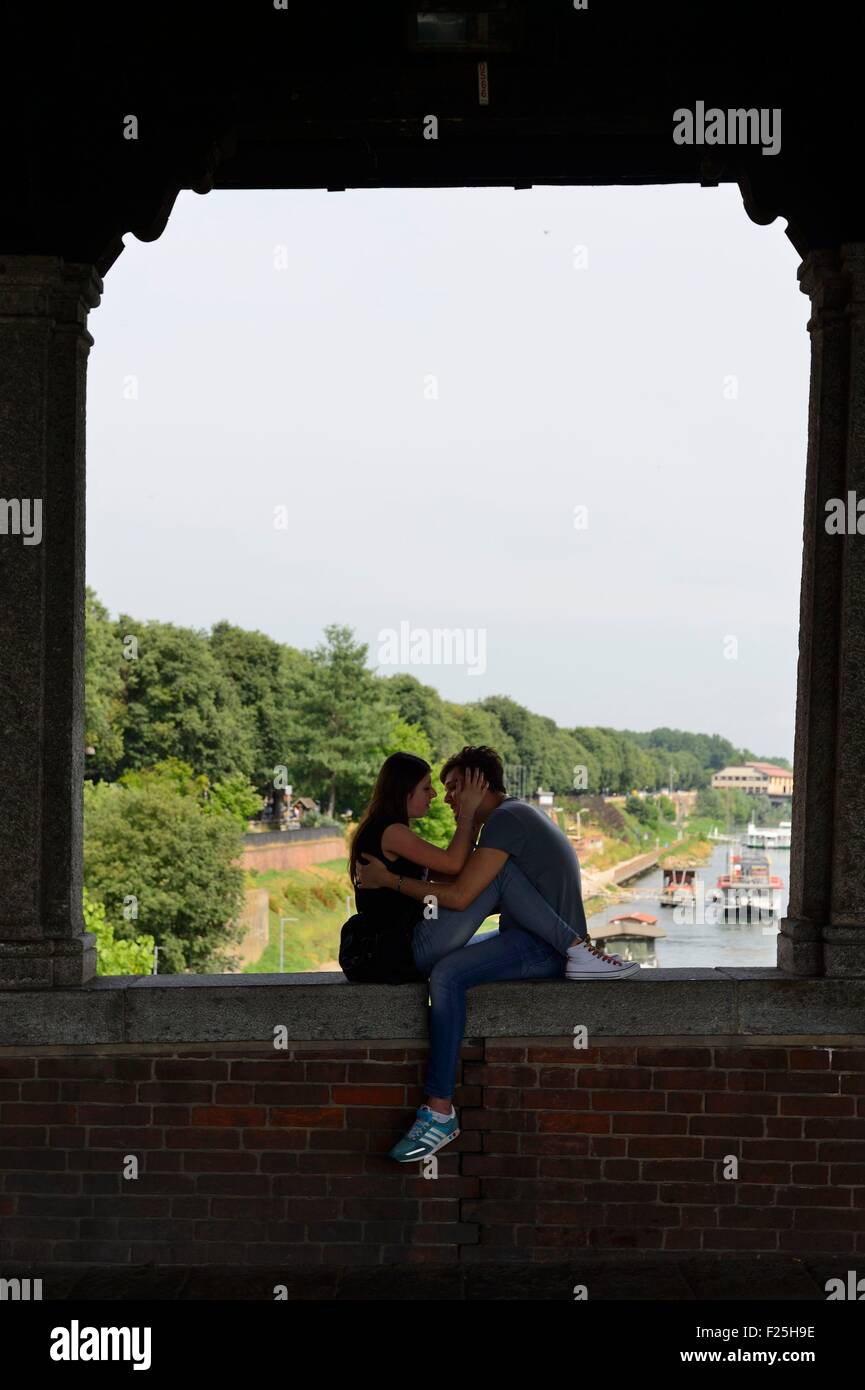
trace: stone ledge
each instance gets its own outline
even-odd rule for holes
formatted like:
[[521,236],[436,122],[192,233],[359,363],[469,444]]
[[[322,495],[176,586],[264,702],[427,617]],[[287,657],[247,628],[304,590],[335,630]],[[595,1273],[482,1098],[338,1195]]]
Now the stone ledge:
[[[291,1041],[391,1040],[428,1041],[426,985],[351,985],[341,973],[312,972],[287,975],[222,976],[104,977],[75,989],[0,991],[0,1047],[272,1041],[275,1026],[284,1025]],[[634,980],[573,982],[563,980],[499,982],[476,986],[469,994],[465,1037],[570,1037],[577,1025],[585,1025],[592,1040],[619,1037],[702,1037],[859,1035],[865,1032],[865,978],[803,978],[770,968],[736,969],[648,970]]]

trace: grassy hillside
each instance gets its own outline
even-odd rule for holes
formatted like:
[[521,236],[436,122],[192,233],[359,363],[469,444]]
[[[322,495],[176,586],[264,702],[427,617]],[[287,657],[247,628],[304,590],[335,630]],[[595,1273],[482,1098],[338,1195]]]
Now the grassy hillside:
[[347,873],[347,859],[339,859],[300,870],[251,871],[247,875],[247,887],[266,888],[269,895],[269,943],[259,960],[245,966],[245,973],[270,973],[279,971],[280,917],[298,919],[285,922],[285,945],[284,968],[287,973],[314,970],[323,962],[337,959],[340,929],[347,916],[354,911],[353,896]]

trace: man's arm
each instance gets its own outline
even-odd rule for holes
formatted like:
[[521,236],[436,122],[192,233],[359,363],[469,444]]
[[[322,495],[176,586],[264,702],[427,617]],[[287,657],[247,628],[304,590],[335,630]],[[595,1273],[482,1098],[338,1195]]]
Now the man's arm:
[[[469,906],[492,881],[503,867],[508,858],[507,852],[491,849],[476,849],[458,877],[451,883],[427,882],[407,877],[402,878],[401,893],[420,902],[432,895],[440,908],[462,911]],[[398,876],[390,871],[375,856],[361,856],[361,862],[358,866],[358,875],[363,888],[387,888],[397,890]]]

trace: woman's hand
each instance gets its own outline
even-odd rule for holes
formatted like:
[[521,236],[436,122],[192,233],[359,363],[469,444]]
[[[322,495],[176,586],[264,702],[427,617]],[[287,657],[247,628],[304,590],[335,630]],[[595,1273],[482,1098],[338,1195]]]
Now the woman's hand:
[[390,886],[388,880],[392,877],[391,872],[382,861],[371,855],[360,855],[356,869],[356,885],[364,889],[377,889]]
[[460,814],[473,817],[479,806],[488,787],[487,780],[479,769],[467,769],[460,798]]

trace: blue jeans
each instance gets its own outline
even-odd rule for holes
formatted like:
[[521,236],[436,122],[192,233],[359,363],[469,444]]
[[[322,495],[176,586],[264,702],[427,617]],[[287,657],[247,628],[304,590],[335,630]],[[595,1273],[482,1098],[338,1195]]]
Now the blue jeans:
[[[565,951],[585,936],[561,919],[510,858],[500,872],[466,910],[441,910],[436,920],[421,920],[413,930],[412,949],[417,968],[429,976],[430,1014],[430,1052],[425,1084],[426,1094],[444,1099],[453,1093],[466,1016],[466,991],[475,985],[499,980],[562,978],[565,967]],[[500,930],[471,940],[484,918],[501,909]]]

